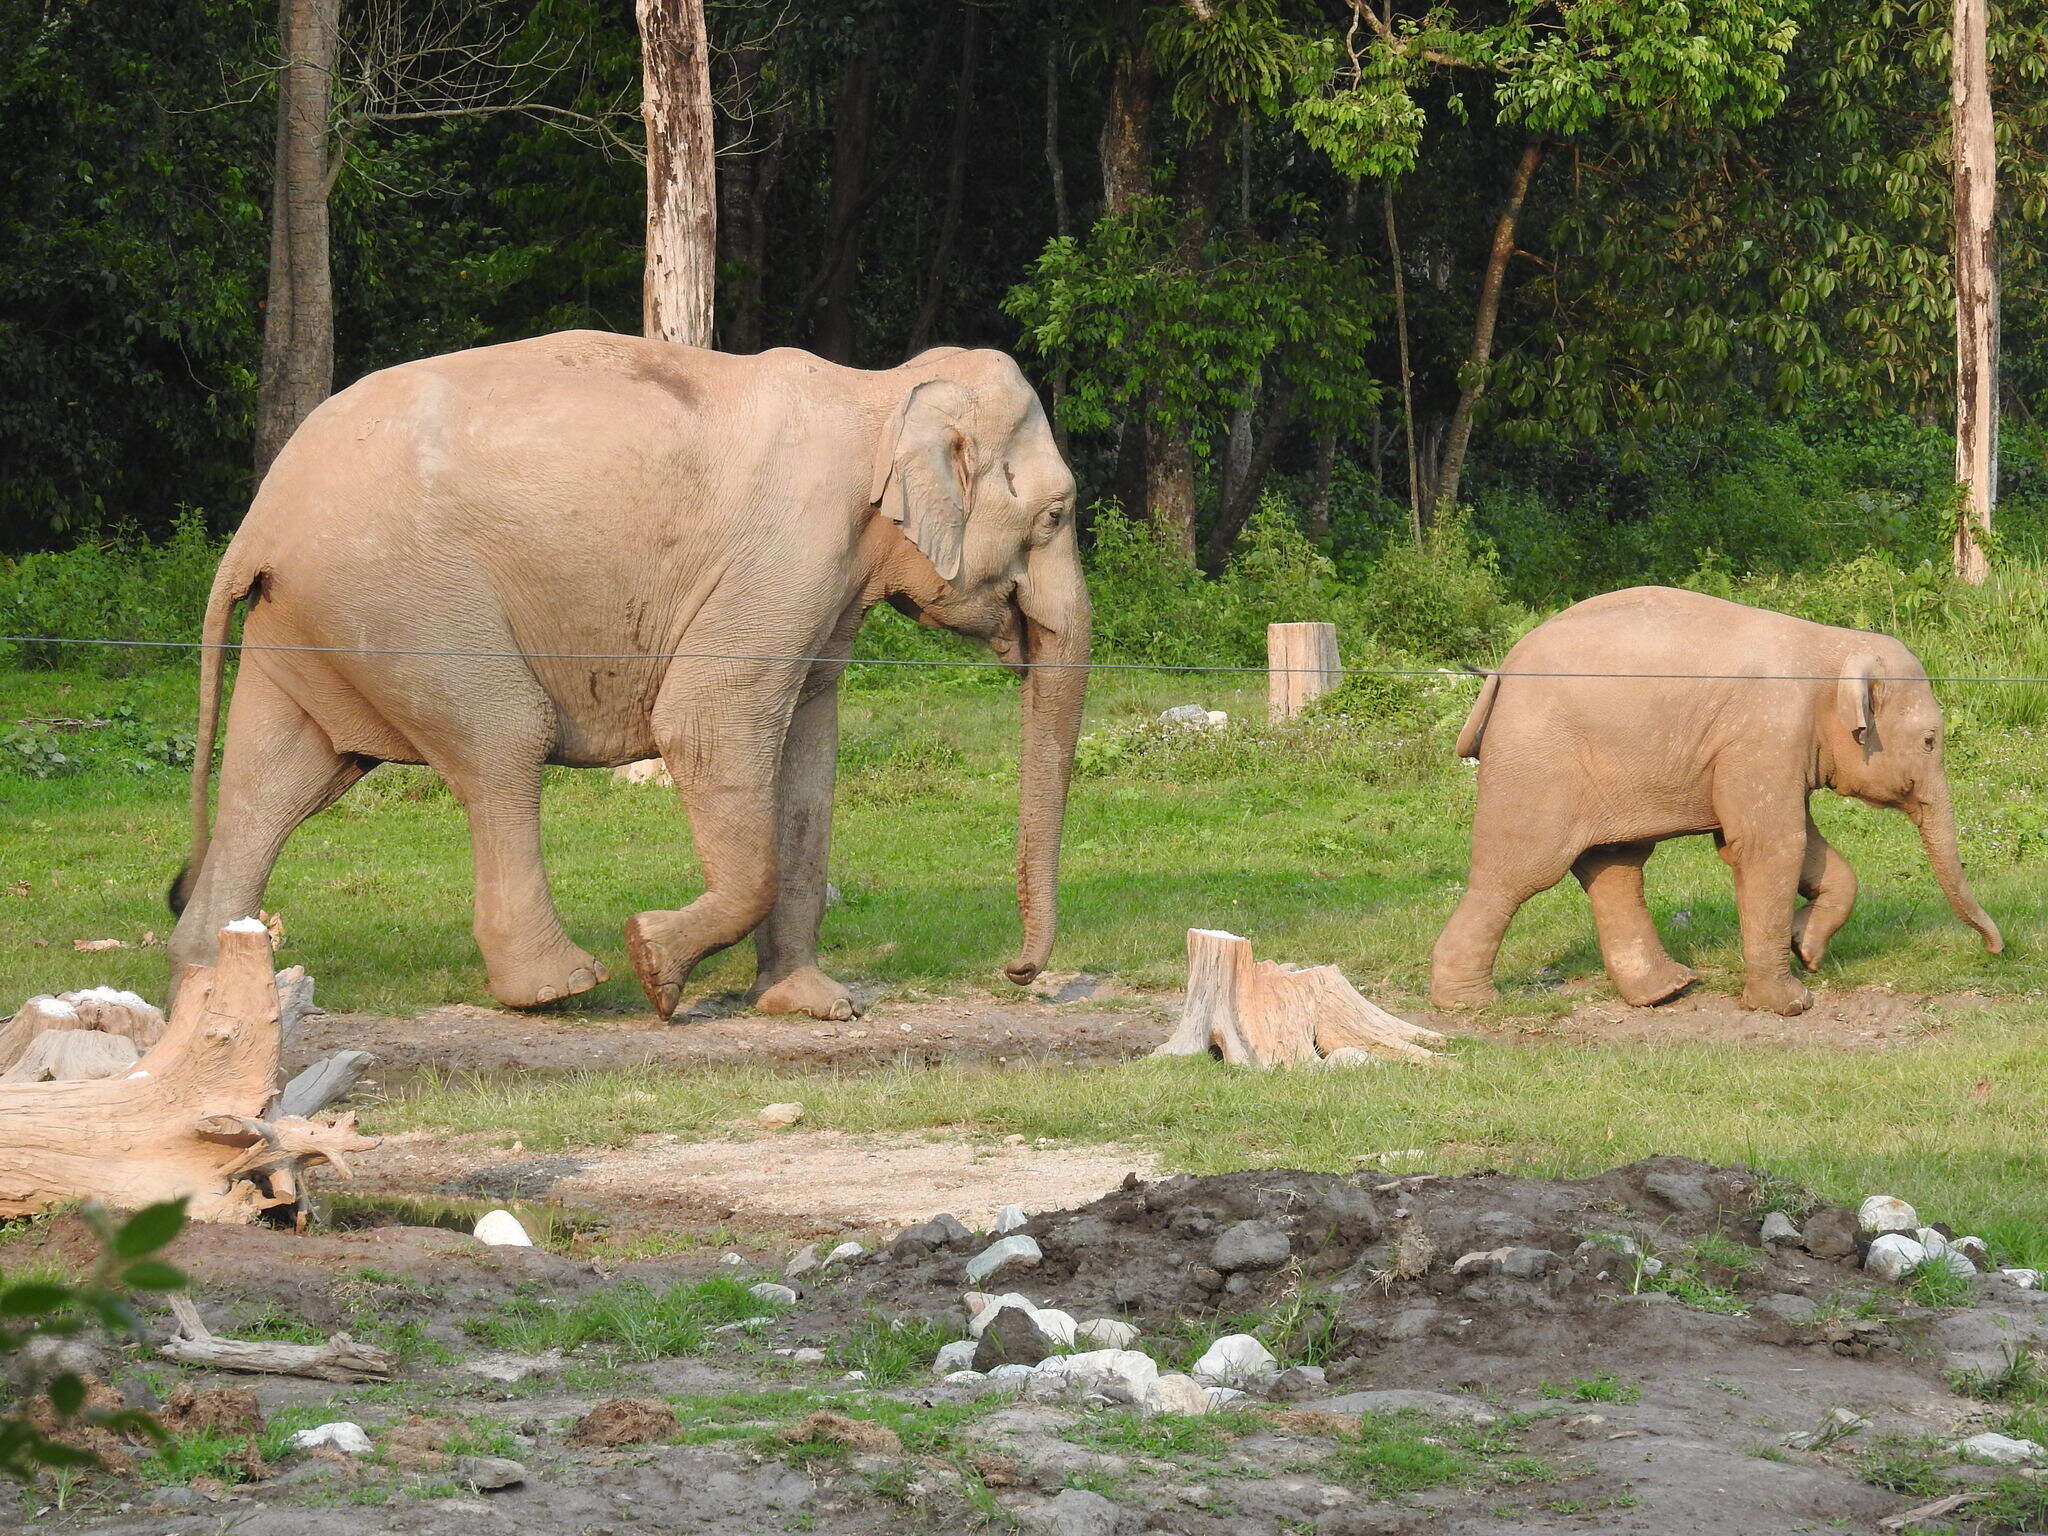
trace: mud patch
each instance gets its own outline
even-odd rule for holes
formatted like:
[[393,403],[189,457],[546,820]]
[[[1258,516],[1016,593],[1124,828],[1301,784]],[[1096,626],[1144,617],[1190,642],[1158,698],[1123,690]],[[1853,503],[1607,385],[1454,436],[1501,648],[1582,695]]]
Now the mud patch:
[[1449,1033],[1520,1044],[1571,1043],[1675,1044],[1696,1043],[1754,1047],[1875,1051],[1918,1042],[1966,1018],[1992,1001],[1980,993],[1926,995],[1899,993],[1880,987],[1817,991],[1814,1007],[1796,1018],[1740,1009],[1731,996],[1696,986],[1686,994],[1656,1007],[1630,1007],[1608,993],[1586,1000],[1561,1019],[1476,1020],[1472,1015],[1415,1013],[1403,1016]]

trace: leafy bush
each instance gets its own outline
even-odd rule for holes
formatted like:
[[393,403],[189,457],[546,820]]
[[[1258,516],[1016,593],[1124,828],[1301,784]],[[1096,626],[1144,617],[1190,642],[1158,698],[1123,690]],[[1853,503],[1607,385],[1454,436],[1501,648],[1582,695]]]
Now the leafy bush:
[[1363,621],[1376,639],[1417,654],[1471,661],[1490,660],[1517,628],[1519,616],[1506,597],[1493,551],[1475,542],[1461,521],[1446,520],[1432,529],[1419,548],[1411,542],[1391,541],[1360,582],[1359,600]]
[[[183,513],[169,537],[153,544],[127,535],[96,538],[67,550],[30,553],[0,564],[0,635],[143,641],[196,641],[220,548],[209,536],[200,513]],[[30,643],[0,643],[0,661],[37,667],[83,667],[121,675],[172,662],[190,665],[198,653],[185,650]]]

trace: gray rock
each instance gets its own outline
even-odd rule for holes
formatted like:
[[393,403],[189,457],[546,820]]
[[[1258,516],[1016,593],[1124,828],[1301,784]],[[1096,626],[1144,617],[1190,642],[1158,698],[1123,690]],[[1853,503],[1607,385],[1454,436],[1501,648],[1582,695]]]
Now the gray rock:
[[1241,1270],[1262,1270],[1275,1268],[1287,1262],[1291,1254],[1291,1244],[1287,1234],[1274,1224],[1257,1219],[1237,1222],[1221,1233],[1212,1244],[1209,1260],[1210,1267],[1226,1275]]
[[1801,1229],[1801,1238],[1808,1252],[1820,1258],[1845,1258],[1857,1253],[1859,1230],[1856,1213],[1843,1208],[1829,1208],[1811,1215]]
[[1865,1255],[1864,1267],[1870,1272],[1886,1279],[1901,1279],[1929,1257],[1926,1247],[1915,1239],[1900,1232],[1889,1232],[1876,1238]]
[[1520,1279],[1535,1279],[1549,1273],[1563,1263],[1563,1257],[1551,1250],[1520,1246],[1515,1246],[1506,1250],[1499,1260],[1498,1272],[1503,1275]]
[[463,1362],[461,1369],[470,1374],[505,1384],[515,1384],[534,1375],[559,1369],[564,1361],[561,1350],[550,1350],[540,1355],[522,1355],[506,1353],[489,1354]]
[[1781,1294],[1762,1297],[1750,1305],[1750,1313],[1762,1326],[1766,1342],[1783,1345],[1806,1342],[1810,1326],[1821,1312],[1819,1305],[1807,1297],[1794,1294]]
[[1036,1509],[1017,1512],[1022,1527],[1043,1536],[1117,1536],[1123,1517],[1120,1507],[1101,1494],[1081,1489],[1066,1489]]
[[1041,1261],[1042,1254],[1037,1242],[1027,1234],[1017,1233],[1000,1239],[968,1262],[965,1271],[966,1280],[972,1285],[995,1279],[1018,1270],[1036,1268]]
[[1209,713],[1204,706],[1197,704],[1184,704],[1170,707],[1161,712],[1157,719],[1160,724],[1179,724],[1207,728]]
[[1276,1373],[1264,1386],[1265,1395],[1276,1401],[1289,1402],[1305,1401],[1325,1393],[1328,1387],[1327,1374],[1323,1368],[1314,1366],[1296,1366]]
[[481,1492],[511,1487],[524,1482],[527,1471],[522,1463],[508,1458],[480,1455],[466,1455],[457,1459],[455,1470],[457,1478]]
[[1710,1215],[1716,1207],[1716,1201],[1705,1179],[1695,1176],[1670,1173],[1661,1173],[1645,1176],[1644,1187],[1647,1192],[1675,1211],[1685,1214]]
[[1001,1364],[1033,1365],[1053,1354],[1061,1347],[1059,1341],[1038,1324],[1030,1310],[1006,1304],[983,1327],[968,1368],[988,1373]]
[[1766,1214],[1761,1222],[1760,1241],[1767,1245],[1804,1246],[1798,1227],[1783,1212],[1772,1211]]
[[457,1181],[456,1188],[464,1193],[499,1200],[534,1200],[546,1196],[557,1182],[591,1167],[592,1159],[567,1156],[558,1156],[525,1160],[497,1165],[471,1173]]
[[782,1306],[794,1305],[798,1299],[798,1293],[791,1287],[773,1282],[760,1282],[747,1287],[750,1294],[760,1300],[771,1305]]
[[208,1501],[198,1490],[184,1486],[165,1486],[152,1490],[148,1498],[148,1503],[157,1508],[167,1510],[188,1510],[202,1508]]
[[1986,1432],[1959,1441],[1954,1449],[1961,1459],[1982,1464],[2001,1465],[2039,1465],[2048,1455],[2038,1442]]
[[821,1257],[818,1244],[813,1243],[804,1246],[792,1254],[784,1270],[785,1279],[796,1280],[821,1268]]
[[1485,1402],[1470,1396],[1419,1389],[1382,1389],[1355,1392],[1309,1402],[1305,1406],[1311,1409],[1343,1414],[1386,1413],[1413,1411],[1437,1417],[1459,1418],[1481,1426],[1497,1423],[1498,1414]]
[[1941,1366],[1946,1374],[1968,1373],[1989,1376],[2002,1372],[2015,1354],[2040,1341],[2032,1324],[2016,1324],[2014,1319],[1984,1310],[1968,1309],[1938,1317],[1929,1324],[1929,1336],[1944,1353]]

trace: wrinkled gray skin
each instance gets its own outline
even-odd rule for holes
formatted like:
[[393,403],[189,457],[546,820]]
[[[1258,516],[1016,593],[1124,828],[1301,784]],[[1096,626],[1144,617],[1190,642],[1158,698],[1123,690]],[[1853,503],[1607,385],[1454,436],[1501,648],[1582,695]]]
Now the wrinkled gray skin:
[[1790,954],[1816,968],[1857,894],[1854,872],[1814,825],[1807,802],[1821,788],[1907,813],[1917,824],[1936,879],[1954,911],[1997,953],[2003,940],[1964,882],[1942,749],[1942,716],[1919,660],[1892,637],[1821,625],[1683,590],[1638,587],[1581,602],[1533,630],[1502,661],[1501,674],[1679,674],[1675,676],[1493,676],[1482,689],[1457,748],[1480,762],[1468,889],[1434,949],[1431,999],[1439,1006],[1480,1005],[1496,997],[1491,976],[1501,939],[1520,904],[1572,872],[1588,892],[1608,973],[1624,1001],[1641,1006],[1670,999],[1697,977],[1665,952],[1643,900],[1643,867],[1661,838],[1710,832],[1735,878],[1746,975],[1742,1006],[1794,1016],[1812,1005],[1812,993],[1790,973]]
[[759,1007],[850,1018],[852,996],[816,966],[834,780],[837,683],[860,619],[876,601],[986,642],[1025,678],[1018,853],[1022,948],[1006,974],[1024,982],[1044,967],[1052,941],[1059,840],[1085,685],[1091,618],[1073,527],[1074,485],[1034,393],[1008,356],[937,348],[891,371],[855,371],[791,349],[743,357],[630,337],[578,331],[423,360],[369,376],[319,407],[284,448],[223,560],[207,609],[206,639],[224,640],[234,603],[248,597],[248,645],[510,653],[493,657],[247,652],[229,712],[216,829],[207,834],[207,776],[221,665],[211,652],[202,679],[194,852],[174,891],[173,971],[209,961],[219,926],[256,910],[287,835],[378,762],[427,763],[447,781],[470,818],[476,877],[475,931],[497,999],[521,1007],[588,990],[607,972],[563,931],[541,862],[538,810],[542,764],[601,767],[662,755],[689,815],[706,889],[681,910],[641,912],[627,924],[628,951],[652,1003],[667,1017],[700,959],[753,933]]

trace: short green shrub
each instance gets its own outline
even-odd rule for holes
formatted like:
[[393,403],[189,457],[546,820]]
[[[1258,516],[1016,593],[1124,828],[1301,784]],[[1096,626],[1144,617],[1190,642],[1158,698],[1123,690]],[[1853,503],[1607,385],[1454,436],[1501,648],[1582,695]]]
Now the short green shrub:
[[[179,518],[169,538],[153,543],[118,535],[95,539],[66,550],[31,553],[0,563],[0,635],[139,641],[193,641],[198,639],[205,605],[221,546],[210,537],[201,514],[189,511]],[[124,675],[171,662],[190,664],[197,652],[180,649],[103,647],[17,641],[0,644],[0,661],[27,666],[75,666]]]

